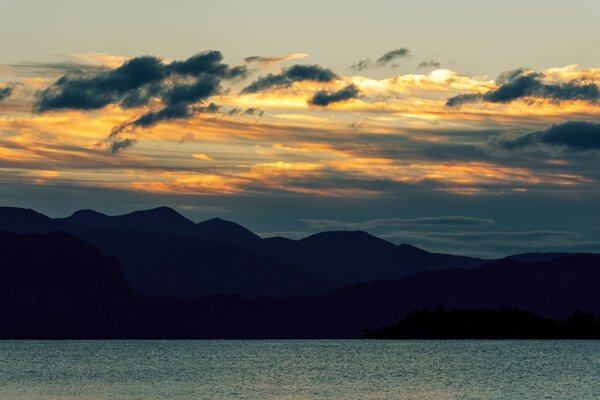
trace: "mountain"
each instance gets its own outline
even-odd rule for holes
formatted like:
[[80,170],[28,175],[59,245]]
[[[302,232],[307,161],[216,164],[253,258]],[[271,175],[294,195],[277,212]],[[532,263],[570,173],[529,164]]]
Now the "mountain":
[[106,256],[92,246],[64,233],[57,233],[20,235],[0,231],[0,334],[0,338],[16,337],[21,338],[35,337],[56,338],[79,337],[91,335],[104,336],[116,327],[125,331],[131,326],[128,321],[130,307],[136,303],[138,295],[123,281],[117,259]]
[[547,261],[552,260],[557,258],[581,253],[554,252],[543,253],[534,252],[530,253],[524,253],[512,255],[502,259],[508,260],[512,260],[524,262],[528,262]]
[[297,266],[308,273],[334,283],[339,286],[356,283],[399,278],[424,270],[437,270],[451,268],[471,268],[482,265],[485,261],[477,258],[431,253],[406,244],[396,245],[362,231],[335,231],[319,233],[297,241],[280,238],[265,239],[256,251],[260,253]]
[[208,241],[191,235],[162,234],[132,231],[116,231],[71,228],[69,232],[97,247],[105,253],[117,257],[122,263],[124,276],[136,290],[143,294],[153,296],[169,295],[186,298],[209,294],[225,293],[236,294],[246,297],[309,295],[325,292],[334,288],[332,284],[289,265],[262,256],[249,250],[226,243]]
[[566,318],[578,309],[596,316],[600,315],[600,256],[574,255],[536,263],[526,263],[504,260],[473,269],[460,269],[421,273],[402,279],[348,286],[327,294],[307,297],[242,299],[238,296],[224,295],[203,296],[185,300],[168,296],[152,298],[135,293],[120,274],[118,260],[65,233],[54,232],[46,234],[21,235],[0,232],[0,338],[310,338],[361,338],[367,331],[402,321],[411,311],[428,308],[500,310],[509,307],[535,313],[544,318]]
[[187,234],[193,234],[195,225],[194,223],[171,208],[167,207],[160,207],[152,209],[137,211],[122,215],[114,216],[110,216],[91,210],[81,210],[76,212],[69,217],[56,219],[58,221],[70,225],[107,230],[130,231],[136,231],[158,233]]
[[[163,207],[112,217],[89,210],[80,211],[67,218],[51,219],[32,210],[0,208],[0,230],[24,233],[42,233],[54,230],[64,231],[95,246],[105,253],[115,257],[121,261],[124,276],[134,289],[145,295],[154,296],[170,295],[180,297],[191,297],[210,294],[225,293],[237,294],[246,297],[307,295],[325,292],[334,288],[332,284],[322,279],[314,277],[295,267],[263,256],[245,248],[217,241],[206,240],[193,233],[197,225],[171,209]],[[189,234],[169,232],[185,232],[188,228]]]
[[61,225],[54,220],[46,216],[31,209],[18,208],[14,207],[0,207],[0,230],[19,233],[46,232],[57,229]]
[[252,249],[256,247],[261,240],[261,238],[246,228],[236,223],[218,218],[214,218],[197,223],[194,232],[195,235],[207,240],[222,242],[238,245]]
[[[97,247],[107,254],[121,260],[124,278],[137,290],[146,295],[171,295],[179,298],[221,293],[239,294],[244,297],[313,295],[326,292],[347,285],[397,279],[421,272],[461,268],[475,268],[489,262],[481,259],[429,252],[407,244],[396,245],[362,231],[341,231],[317,233],[301,240],[278,238],[262,239],[241,225],[217,218],[195,223],[167,206],[115,216],[108,216],[92,210],[81,210],[68,217],[52,219],[32,210],[4,207],[0,207],[0,230],[23,233],[59,230],[67,232]],[[529,253],[508,257],[502,261],[549,261],[569,254],[557,253]]]
[[137,211],[122,215],[110,216],[91,210],[80,210],[65,218],[59,218],[55,220],[70,225],[107,230],[147,232],[198,236],[203,239],[216,242],[224,242],[239,245],[250,246],[260,240],[259,236],[238,224],[218,218],[214,218],[198,223],[194,223],[171,208],[165,206],[152,209]]

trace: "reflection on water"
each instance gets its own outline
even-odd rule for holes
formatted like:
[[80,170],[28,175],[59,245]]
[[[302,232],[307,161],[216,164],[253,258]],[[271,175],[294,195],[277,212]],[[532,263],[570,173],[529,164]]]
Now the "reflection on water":
[[0,341],[0,399],[117,399],[121,400],[140,399],[354,399],[583,399],[600,398],[600,341],[165,341]]

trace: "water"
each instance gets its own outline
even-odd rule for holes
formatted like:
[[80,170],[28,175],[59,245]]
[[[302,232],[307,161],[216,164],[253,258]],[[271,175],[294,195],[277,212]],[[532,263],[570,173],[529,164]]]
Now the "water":
[[0,400],[43,399],[116,399],[120,400],[149,399],[428,399],[584,399],[600,398],[600,341],[58,341],[0,341]]

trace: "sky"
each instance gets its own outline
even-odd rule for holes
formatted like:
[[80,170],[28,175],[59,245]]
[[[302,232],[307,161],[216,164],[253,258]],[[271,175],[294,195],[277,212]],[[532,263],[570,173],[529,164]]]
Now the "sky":
[[411,243],[427,250],[490,257],[530,251],[600,251],[600,105],[600,3],[596,1],[453,1],[347,1],[127,1],[0,1],[0,205],[32,208],[56,218],[87,207],[112,215],[167,204],[195,221],[218,217],[235,221],[264,236],[303,237],[322,230],[364,230],[396,243]]

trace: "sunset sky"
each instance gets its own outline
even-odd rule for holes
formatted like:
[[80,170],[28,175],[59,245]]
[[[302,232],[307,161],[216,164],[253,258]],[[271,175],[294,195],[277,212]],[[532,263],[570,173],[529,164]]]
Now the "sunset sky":
[[396,243],[410,243],[428,250],[491,257],[531,251],[600,251],[600,1],[417,1],[252,1],[72,1],[34,2],[0,1],[0,205],[32,208],[51,216],[65,216],[85,207],[113,215],[163,205],[171,206],[195,221],[216,217],[237,221],[263,236],[303,237],[321,230],[365,230]]

